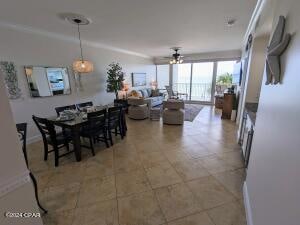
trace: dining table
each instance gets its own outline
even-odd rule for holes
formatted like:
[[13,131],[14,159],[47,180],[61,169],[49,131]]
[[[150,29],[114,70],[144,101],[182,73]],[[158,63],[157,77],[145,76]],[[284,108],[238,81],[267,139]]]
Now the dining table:
[[[87,113],[88,112],[75,112],[73,118],[68,120],[61,120],[59,116],[53,116],[46,119],[56,126],[69,130],[71,133],[72,142],[74,147],[74,150],[76,161],[81,161],[81,141],[80,136],[81,128],[87,125],[88,124]],[[125,110],[122,110],[121,121],[122,125],[122,129],[125,135],[127,128],[125,118]],[[111,107],[118,106],[122,106],[118,104],[110,104],[112,105],[100,106],[96,106],[93,111],[99,111],[97,110],[107,109],[107,110]]]

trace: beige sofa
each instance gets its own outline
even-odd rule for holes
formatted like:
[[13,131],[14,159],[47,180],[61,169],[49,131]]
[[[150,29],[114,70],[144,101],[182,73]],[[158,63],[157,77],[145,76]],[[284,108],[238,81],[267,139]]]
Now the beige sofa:
[[[150,103],[149,107],[151,108],[162,104],[165,98],[164,94],[163,93],[159,93],[159,91],[154,91],[150,88],[142,88],[144,89],[134,90],[131,92],[136,92],[139,96],[143,98]],[[131,93],[128,95],[131,96]]]
[[176,100],[170,99],[168,100],[163,102],[163,123],[166,124],[182,125],[184,122],[184,101],[180,100]]

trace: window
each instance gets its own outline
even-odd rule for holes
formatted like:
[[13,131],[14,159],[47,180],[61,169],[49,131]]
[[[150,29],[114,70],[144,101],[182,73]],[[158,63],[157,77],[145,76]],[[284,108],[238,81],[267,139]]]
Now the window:
[[216,84],[216,93],[218,94],[222,94],[227,88],[232,86],[233,82],[233,76],[234,70],[236,63],[236,61],[221,61],[217,63],[217,67]]
[[169,65],[157,65],[157,78],[156,76],[157,81],[158,89],[164,89],[166,88],[164,87],[169,85]]

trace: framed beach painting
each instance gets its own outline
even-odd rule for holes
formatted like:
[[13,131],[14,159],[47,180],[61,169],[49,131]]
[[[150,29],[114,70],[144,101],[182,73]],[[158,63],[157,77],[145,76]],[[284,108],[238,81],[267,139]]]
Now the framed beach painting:
[[135,87],[142,86],[146,86],[146,73],[132,73],[132,86]]

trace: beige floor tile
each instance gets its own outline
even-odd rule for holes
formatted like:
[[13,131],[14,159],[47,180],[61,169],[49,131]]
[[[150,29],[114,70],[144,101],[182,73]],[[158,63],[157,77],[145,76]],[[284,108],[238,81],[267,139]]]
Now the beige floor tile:
[[148,168],[156,166],[161,162],[165,162],[167,160],[164,154],[160,151],[154,151],[152,152],[141,152],[139,155],[141,162],[141,163],[145,169]]
[[74,219],[74,223],[71,225],[118,225],[118,214],[117,201],[115,200],[109,200],[107,201],[99,202],[92,204],[86,206],[81,208],[76,208],[75,213]]
[[242,158],[241,151],[232,151],[234,152],[230,152],[219,154],[218,153],[218,157],[225,161],[228,164],[235,168],[244,168],[244,164],[245,165]]
[[173,166],[177,172],[181,177],[184,181],[187,181],[203,177],[207,176],[211,176],[210,175],[206,169],[204,168],[199,160],[187,160],[185,161],[179,161],[174,163]]
[[155,193],[157,197],[159,203],[167,221],[169,221],[185,216],[195,213],[200,211],[201,209],[200,205],[197,200],[192,193],[186,186],[184,183],[179,183],[181,184],[177,184],[166,187],[155,189]]
[[163,153],[165,156],[171,163],[175,163],[181,161],[185,161],[193,158],[188,155],[189,154],[184,153],[182,149],[178,149],[174,150],[175,149],[171,150],[168,150],[163,152]]
[[231,202],[215,208],[210,210],[207,212],[208,214],[216,225],[247,225],[246,221],[244,209],[239,203],[235,202]]
[[47,170],[39,172],[34,172],[33,174],[37,182],[38,186],[38,190],[42,190],[49,187],[48,186],[50,180],[54,174],[54,171],[50,169],[51,170]]
[[141,170],[134,171],[126,173],[120,173],[116,175],[116,179],[117,195],[119,197],[125,196],[146,191],[151,190],[151,187],[148,181],[148,179],[145,172],[141,168]]
[[115,177],[113,176],[108,176],[106,177],[98,178],[94,179],[90,179],[83,182],[81,185],[78,202],[79,207],[93,203],[112,199],[116,198]]
[[80,189],[80,184],[78,183],[74,183],[72,184],[71,184],[60,186],[51,187],[47,189],[44,193],[45,197],[41,196],[41,203],[47,210],[56,212],[61,211],[70,210],[75,208],[77,203],[79,191]]
[[137,141],[135,144],[136,150],[139,152],[152,152],[161,151],[160,147],[158,146],[154,140],[150,139],[146,140],[148,141]]
[[168,225],[214,225],[214,224],[211,220],[207,214],[208,213],[202,212],[204,213],[199,213],[182,218],[168,223]]
[[205,177],[195,180],[188,182],[187,183],[187,184],[190,189],[198,199],[200,201],[202,208],[207,209],[212,208],[233,200],[235,199],[233,195],[222,186],[214,177],[210,176],[211,177]]
[[164,164],[146,169],[146,173],[152,187],[152,188],[156,188],[170,185],[182,182],[181,178],[180,177],[176,172],[173,167],[169,164],[168,163],[164,163]]
[[226,187],[226,189],[230,191],[234,196],[241,199],[243,196],[242,190],[245,179],[245,171],[242,169],[238,169],[240,170],[230,171],[214,174],[213,175],[222,185]]
[[118,199],[119,217],[119,225],[155,225],[164,224],[165,220],[162,213],[154,194],[151,190],[147,192],[145,192]]
[[44,225],[73,225],[74,214],[74,210],[68,210],[66,211],[60,212],[56,212],[48,211],[48,213],[42,215],[42,218]]
[[60,166],[54,169],[54,174],[49,180],[48,186],[54,186],[65,185],[70,183],[81,182],[83,179],[85,173],[86,165],[85,163],[77,163],[68,165],[62,166]]
[[183,151],[187,154],[192,158],[199,158],[209,156],[214,154],[214,153],[210,151],[205,147],[204,146],[199,144],[194,144],[196,145],[191,145],[183,148]]
[[209,173],[214,174],[212,173],[217,173],[226,171],[230,171],[234,169],[234,167],[233,167],[225,162],[225,161],[216,156],[211,156],[207,157],[199,159],[203,166],[204,167],[206,168]]
[[143,168],[139,159],[138,155],[137,154],[133,154],[125,157],[116,157],[114,160],[114,169],[115,173],[129,172],[131,171],[138,170]]
[[91,160],[86,163],[87,165],[85,171],[84,179],[87,180],[87,179],[100,178],[106,176],[113,175],[114,173],[114,171],[113,160],[109,159],[110,160]]

